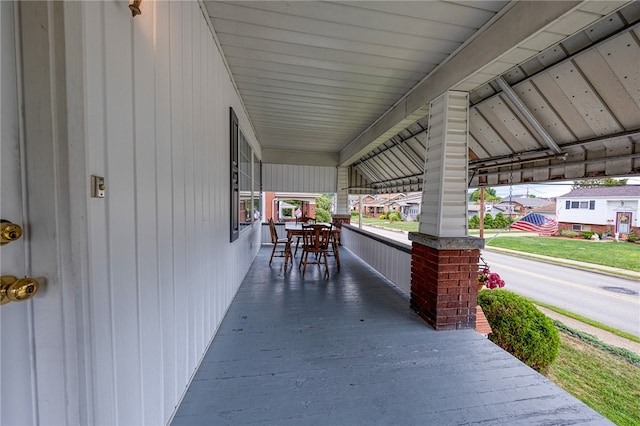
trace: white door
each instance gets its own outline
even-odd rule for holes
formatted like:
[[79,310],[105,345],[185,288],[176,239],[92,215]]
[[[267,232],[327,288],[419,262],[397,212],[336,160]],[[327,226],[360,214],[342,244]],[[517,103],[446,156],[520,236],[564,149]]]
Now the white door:
[[629,234],[630,230],[631,219],[632,213],[630,212],[617,212],[617,221],[616,232],[622,235]]
[[[33,397],[35,389],[32,368],[35,354],[32,343],[33,331],[33,309],[32,301],[12,302],[0,306],[0,425],[29,425],[36,424],[37,418]],[[4,2],[0,3],[0,59],[1,63],[0,76],[1,119],[0,124],[1,135],[0,152],[0,219],[20,225],[24,229],[23,201],[21,171],[20,127],[18,117],[18,109],[13,2]],[[28,274],[25,259],[25,252],[29,232],[24,230],[22,238],[0,246],[0,274],[4,276],[10,275],[21,278]]]

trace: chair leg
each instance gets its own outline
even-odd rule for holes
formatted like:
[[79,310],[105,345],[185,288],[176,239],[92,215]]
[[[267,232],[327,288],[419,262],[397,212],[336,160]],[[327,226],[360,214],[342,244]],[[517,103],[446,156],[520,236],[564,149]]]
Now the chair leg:
[[334,256],[335,257],[338,271],[340,271],[340,260],[338,242],[337,244],[334,240],[333,246]]
[[326,252],[322,252],[322,255],[324,259],[325,273],[325,274],[328,279],[329,275],[329,270],[328,261],[328,257]]
[[270,266],[272,262],[272,260],[273,258],[277,247],[277,243],[273,245],[273,249],[271,255],[269,263]]
[[307,265],[308,257],[308,251],[304,251],[301,257],[305,258],[304,259],[304,265],[302,273],[303,278],[304,277]]

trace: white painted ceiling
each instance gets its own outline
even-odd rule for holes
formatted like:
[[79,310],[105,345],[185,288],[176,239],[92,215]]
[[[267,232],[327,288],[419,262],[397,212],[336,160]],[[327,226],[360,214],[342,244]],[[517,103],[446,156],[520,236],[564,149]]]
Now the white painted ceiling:
[[[470,185],[478,184],[480,177],[490,185],[640,173],[640,45],[639,38],[640,2],[617,1],[543,2],[468,1],[464,2],[420,1],[367,1],[341,2],[291,1],[223,2],[204,2],[218,40],[264,153],[277,152],[286,164],[287,155],[296,152],[312,164],[315,157],[332,154],[336,164],[351,166],[351,185],[365,192],[413,191],[421,189],[429,100],[446,89],[470,91]],[[533,117],[548,134],[547,140],[526,118]],[[504,91],[515,93],[517,100],[509,99]],[[501,78],[506,87],[498,87],[497,78]]]

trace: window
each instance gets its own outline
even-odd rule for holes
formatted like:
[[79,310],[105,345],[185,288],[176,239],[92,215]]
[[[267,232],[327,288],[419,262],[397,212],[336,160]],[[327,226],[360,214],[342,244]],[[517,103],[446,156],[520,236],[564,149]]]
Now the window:
[[573,224],[572,226],[572,230],[575,231],[582,231],[582,225],[578,224]]
[[566,200],[565,203],[565,209],[569,210],[570,209],[584,209],[595,210],[595,200],[585,201],[572,201]]
[[261,164],[238,125],[238,119],[232,108],[230,108],[230,180],[231,184],[230,215],[230,241],[235,241],[243,231],[250,229],[254,221],[259,220],[261,216],[260,207],[261,177]]
[[230,194],[230,241],[235,241],[239,236],[239,188],[238,146],[238,134],[239,132],[238,119],[232,108],[230,108]]

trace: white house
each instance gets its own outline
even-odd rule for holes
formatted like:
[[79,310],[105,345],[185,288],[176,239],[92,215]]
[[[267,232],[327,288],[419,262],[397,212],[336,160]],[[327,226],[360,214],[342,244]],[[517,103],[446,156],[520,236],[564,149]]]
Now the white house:
[[629,233],[633,227],[638,234],[640,223],[638,219],[640,215],[640,186],[627,185],[622,186],[576,189],[558,198],[557,209],[559,228],[577,231],[584,231],[618,233],[623,236]]

